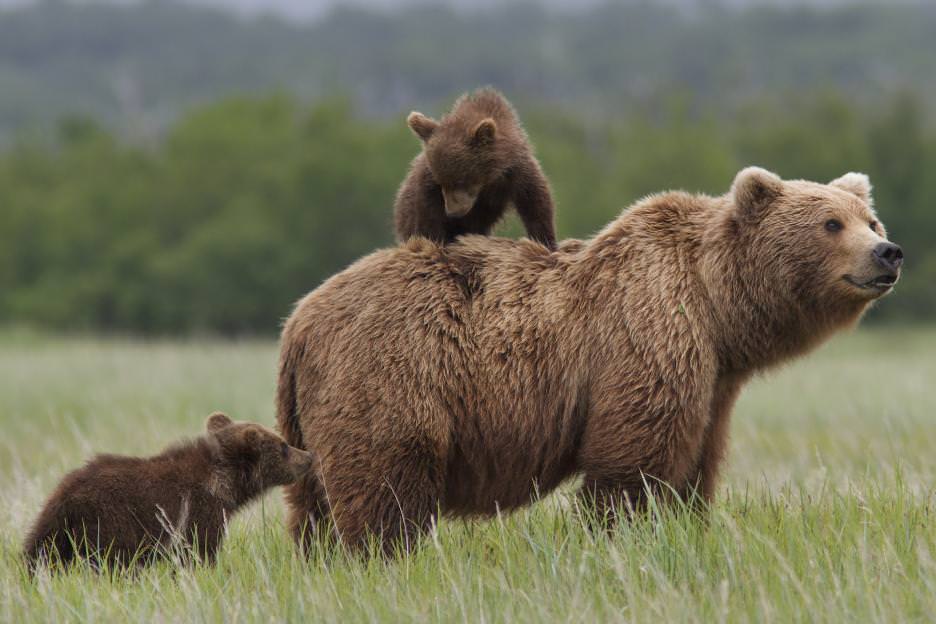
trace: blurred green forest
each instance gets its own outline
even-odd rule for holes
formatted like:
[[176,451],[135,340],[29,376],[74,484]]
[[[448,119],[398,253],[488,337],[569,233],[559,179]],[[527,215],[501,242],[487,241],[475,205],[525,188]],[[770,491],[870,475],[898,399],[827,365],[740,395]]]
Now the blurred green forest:
[[232,94],[284,90],[308,99],[346,92],[363,115],[395,116],[415,105],[441,104],[472,85],[493,83],[518,101],[548,104],[604,117],[664,107],[674,91],[685,92],[694,108],[716,110],[727,119],[756,97],[796,101],[804,90],[833,89],[855,103],[882,104],[895,93],[910,88],[931,102],[936,96],[936,6],[932,2],[852,5],[812,8],[795,3],[737,9],[722,7],[718,0],[698,0],[696,9],[679,10],[659,0],[614,0],[595,6],[552,11],[531,1],[511,0],[482,11],[460,12],[444,6],[417,3],[384,12],[340,7],[315,22],[301,23],[268,18],[240,19],[223,11],[158,0],[121,5],[46,0],[30,6],[0,11],[0,138],[43,128],[46,123],[67,114],[87,114],[133,137],[150,137],[165,130],[182,110]]
[[[153,334],[207,332],[234,334],[274,332],[297,298],[359,256],[392,241],[391,215],[394,192],[419,144],[400,120],[383,121],[358,117],[347,100],[332,100],[308,106],[287,95],[228,99],[182,117],[158,146],[129,145],[87,119],[63,120],[52,144],[19,143],[0,158],[0,322],[30,322],[61,329],[125,331]],[[720,194],[726,192],[737,169],[754,162],[788,176],[828,181],[849,170],[868,171],[874,183],[877,207],[893,238],[905,247],[909,261],[897,293],[876,311],[877,318],[928,318],[936,305],[936,249],[932,244],[936,190],[936,134],[924,124],[920,106],[911,98],[897,98],[877,116],[860,115],[843,99],[824,96],[803,104],[798,110],[753,108],[729,122],[691,115],[677,102],[665,113],[598,122],[548,110],[521,110],[557,197],[559,235],[585,237],[614,217],[629,202],[653,191],[676,188]]]
[[[936,210],[936,114],[936,8],[921,6],[729,10],[701,3],[698,11],[677,12],[644,2],[616,3],[566,15],[518,4],[467,16],[442,8],[415,7],[388,14],[342,9],[313,24],[296,25],[269,19],[241,20],[221,13],[158,1],[130,7],[45,3],[0,14],[0,324],[28,324],[69,331],[129,332],[151,335],[211,333],[234,335],[274,333],[296,299],[363,254],[392,242],[393,195],[419,145],[402,120],[412,107],[439,115],[459,91],[493,83],[516,103],[555,190],[560,237],[586,237],[644,194],[672,188],[722,194],[741,167],[755,163],[784,175],[826,181],[853,169],[870,174],[880,215],[909,258],[897,293],[870,314],[874,322],[931,320],[936,306]],[[519,235],[515,221],[501,231]]]

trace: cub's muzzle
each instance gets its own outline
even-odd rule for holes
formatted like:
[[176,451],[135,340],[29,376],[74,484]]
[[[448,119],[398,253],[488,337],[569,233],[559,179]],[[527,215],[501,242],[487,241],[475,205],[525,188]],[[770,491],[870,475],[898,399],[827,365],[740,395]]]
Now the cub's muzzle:
[[443,191],[444,208],[447,216],[451,218],[456,218],[465,216],[472,208],[477,197],[469,192],[459,190],[453,191]]

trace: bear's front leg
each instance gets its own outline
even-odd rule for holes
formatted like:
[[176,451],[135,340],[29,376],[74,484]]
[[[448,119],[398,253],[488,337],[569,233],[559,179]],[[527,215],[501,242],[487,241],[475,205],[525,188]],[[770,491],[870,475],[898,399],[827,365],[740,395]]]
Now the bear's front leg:
[[720,469],[726,455],[729,437],[730,416],[744,380],[745,379],[737,376],[723,376],[716,384],[712,400],[711,415],[703,439],[696,470],[680,493],[684,500],[707,505],[713,501],[719,478]]
[[645,483],[638,473],[625,477],[616,477],[586,475],[578,497],[579,510],[584,523],[592,530],[613,530],[619,518],[629,519],[644,512],[648,501],[648,495],[654,492],[649,479]]

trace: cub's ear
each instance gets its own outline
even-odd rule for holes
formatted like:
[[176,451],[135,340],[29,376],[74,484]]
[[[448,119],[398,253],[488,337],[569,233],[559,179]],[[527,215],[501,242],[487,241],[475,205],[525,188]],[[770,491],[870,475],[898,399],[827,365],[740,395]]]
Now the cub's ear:
[[747,167],[738,173],[733,183],[731,193],[738,211],[745,217],[758,222],[766,213],[770,205],[783,193],[783,181],[779,176],[759,167]]
[[476,125],[472,133],[472,141],[476,144],[487,144],[493,142],[496,137],[497,129],[496,122],[491,118],[485,118]]
[[262,437],[261,433],[255,427],[247,427],[242,434],[242,439],[249,448],[254,448],[259,445]]
[[872,187],[867,175],[855,172],[850,172],[830,182],[829,184],[840,189],[853,194],[863,201],[870,204]]
[[206,431],[209,433],[215,433],[234,422],[225,414],[221,412],[215,412],[208,417],[205,424]]
[[419,112],[413,111],[407,116],[407,123],[411,130],[423,141],[428,141],[438,126],[438,122],[431,118],[426,116]]

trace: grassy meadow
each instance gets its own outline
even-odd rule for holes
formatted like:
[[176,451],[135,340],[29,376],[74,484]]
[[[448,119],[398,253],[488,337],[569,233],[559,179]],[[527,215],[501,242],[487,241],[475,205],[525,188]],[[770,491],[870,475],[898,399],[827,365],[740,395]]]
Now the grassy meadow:
[[236,418],[271,423],[276,353],[274,342],[143,342],[130,340],[56,339],[26,334],[4,335],[0,344],[0,622],[121,621],[529,621],[758,621],[925,621],[936,611],[936,329],[874,329],[837,337],[821,351],[749,385],[736,408],[726,478],[707,523],[678,509],[620,526],[612,536],[590,534],[571,512],[571,486],[522,512],[484,522],[443,521],[412,556],[393,561],[348,557],[336,550],[317,553],[310,562],[299,558],[283,527],[281,495],[276,491],[235,519],[216,567],[175,570],[166,564],[139,573],[107,577],[84,570],[29,580],[18,557],[22,535],[56,480],[96,450],[149,455],[178,437],[197,434],[207,413],[220,408]]

